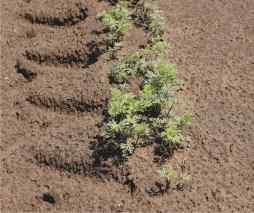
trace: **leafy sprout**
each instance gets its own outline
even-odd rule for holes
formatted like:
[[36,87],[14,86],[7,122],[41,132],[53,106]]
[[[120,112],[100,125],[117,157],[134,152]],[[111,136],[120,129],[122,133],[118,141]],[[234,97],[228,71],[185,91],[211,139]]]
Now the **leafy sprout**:
[[106,42],[108,48],[114,48],[120,40],[124,33],[127,32],[130,26],[129,15],[128,9],[126,3],[119,3],[114,7],[110,10],[102,12],[103,13],[98,14],[98,18],[102,23],[105,27],[108,32]]
[[[166,55],[166,51],[168,47],[168,45],[163,41],[155,41],[146,47],[146,48],[134,53],[128,55],[123,58],[116,64],[112,67],[110,75],[111,80],[115,83],[122,83],[127,82],[129,77],[132,76],[144,76],[148,71],[152,69],[152,73],[156,68],[154,65],[158,63],[158,59],[163,57]],[[161,70],[163,69],[162,65],[158,67]]]
[[150,31],[153,37],[161,37],[165,30],[164,27],[164,22],[165,22],[160,10],[159,10],[151,0],[146,0],[148,1],[141,1],[138,3],[137,3],[134,14],[136,21],[138,24],[144,27],[149,31]]
[[161,134],[162,138],[164,141],[163,145],[167,147],[167,149],[171,150],[176,148],[178,146],[184,141],[184,136],[181,127],[186,124],[190,123],[192,119],[192,115],[188,113],[181,117],[177,117],[170,121],[168,123],[166,127],[162,133]]
[[125,115],[130,113],[131,106],[134,104],[135,100],[134,96],[132,94],[123,92],[120,90],[116,88],[113,88],[112,91],[112,96],[110,102],[108,106],[108,113],[112,118],[116,118],[122,115]]
[[175,182],[177,178],[177,174],[176,172],[170,164],[166,164],[162,166],[160,171],[160,175],[163,177],[165,177],[168,181],[173,182]]
[[154,68],[146,74],[146,83],[147,83],[151,84],[154,89],[159,90],[164,87],[166,86],[169,88],[170,86],[174,86],[177,84],[176,73],[176,67],[174,64],[162,63],[158,63],[160,64],[156,64],[152,67]]

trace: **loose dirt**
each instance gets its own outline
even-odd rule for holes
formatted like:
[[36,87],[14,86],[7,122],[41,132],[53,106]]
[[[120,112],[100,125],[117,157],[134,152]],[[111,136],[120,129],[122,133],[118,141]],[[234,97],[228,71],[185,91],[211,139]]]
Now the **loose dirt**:
[[[176,152],[171,160],[176,170],[190,176],[191,180],[186,187],[165,191],[167,185],[159,178],[159,167],[154,160],[153,147],[147,147],[139,150],[130,159],[126,167],[117,170],[109,160],[105,162],[108,153],[101,153],[102,144],[98,137],[101,133],[105,107],[110,94],[110,85],[106,70],[111,66],[105,58],[103,41],[104,35],[102,27],[96,19],[96,14],[111,6],[105,1],[79,0],[26,0],[8,1],[1,1],[1,139],[0,148],[1,170],[1,191],[0,196],[2,212],[40,211],[45,212],[223,212],[254,212],[254,166],[254,44],[254,2],[250,0],[231,0],[225,1],[213,0],[161,0],[159,3],[167,19],[168,27],[167,38],[172,45],[169,60],[177,64],[179,76],[185,83],[185,89],[179,93],[179,113],[187,110],[193,112],[194,120],[191,126],[185,129],[189,144],[188,148]],[[123,43],[124,47],[119,56],[132,51],[145,44],[146,36],[141,29],[134,27],[126,34]]]

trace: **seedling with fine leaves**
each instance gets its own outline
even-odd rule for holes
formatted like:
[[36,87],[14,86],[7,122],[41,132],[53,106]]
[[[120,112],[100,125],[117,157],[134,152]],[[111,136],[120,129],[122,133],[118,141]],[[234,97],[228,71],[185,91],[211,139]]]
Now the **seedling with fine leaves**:
[[184,136],[181,128],[185,125],[191,122],[192,118],[192,115],[188,113],[181,117],[177,117],[169,121],[164,130],[161,134],[163,141],[162,146],[163,144],[164,148],[169,150],[170,151],[177,148],[178,146],[182,144],[184,140]]
[[164,60],[168,48],[168,44],[166,42],[159,40],[154,40],[144,49],[128,55],[124,57],[116,64],[112,67],[110,75],[110,79],[115,83],[123,83],[127,82],[129,77],[132,76],[143,76],[151,69],[156,69],[155,64],[158,64],[159,61]]
[[174,183],[176,182],[177,178],[177,174],[175,170],[173,168],[169,163],[166,164],[161,167],[160,173],[161,177],[162,177],[166,178],[169,182]]
[[105,27],[108,32],[107,35],[106,44],[108,48],[108,49],[113,48],[120,44],[119,43],[124,33],[127,32],[130,26],[129,15],[128,9],[126,3],[119,3],[114,7],[110,10],[102,12],[103,13],[98,14],[98,18],[102,23]]
[[161,15],[161,11],[157,8],[152,0],[142,0],[144,1],[139,1],[136,6],[135,9],[134,13],[135,19],[137,23],[138,24],[142,26],[150,32],[151,32],[153,38],[154,37],[161,37],[163,34],[165,30],[164,23],[165,22],[163,16]]
[[172,167],[170,163],[168,162],[163,165],[160,170],[160,176],[166,178],[167,181],[169,182],[172,189],[181,190],[181,192],[185,188],[189,186],[190,186],[191,182],[191,176],[186,173],[182,171],[180,172],[176,172],[176,170]]

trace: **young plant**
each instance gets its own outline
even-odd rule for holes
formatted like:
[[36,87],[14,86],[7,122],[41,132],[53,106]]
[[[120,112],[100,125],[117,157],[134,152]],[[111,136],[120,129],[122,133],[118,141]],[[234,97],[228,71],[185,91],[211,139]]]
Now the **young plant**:
[[151,0],[144,0],[137,3],[134,14],[137,24],[138,24],[144,27],[149,31],[151,32],[153,38],[154,37],[161,37],[163,34],[165,30],[164,29],[164,19],[161,14],[161,12],[154,4]]
[[108,49],[113,48],[120,44],[119,43],[124,33],[127,32],[130,26],[129,15],[128,9],[126,4],[124,3],[119,3],[114,7],[110,10],[106,11],[103,12],[98,15],[98,18],[102,23],[105,27],[108,32],[106,42]]
[[164,146],[164,149],[171,151],[175,149],[180,145],[182,144],[184,140],[184,136],[182,131],[182,127],[187,124],[191,122],[192,118],[191,114],[185,114],[185,115],[181,117],[177,117],[170,121],[169,122],[164,130],[161,134],[163,141],[161,145]]
[[133,154],[135,149],[134,145],[133,140],[129,138],[126,143],[121,143],[120,145],[120,149],[123,157],[125,160],[128,156]]
[[163,131],[161,135],[165,142],[170,149],[174,148],[182,143],[184,139],[182,132],[182,130],[177,127],[176,123],[172,122],[173,123],[169,123],[164,131]]
[[170,47],[168,43],[161,38],[151,38],[150,42],[147,48],[144,49],[143,54],[147,60],[163,59],[167,56],[167,52],[169,48]]
[[162,62],[156,58],[157,50],[159,55],[162,54],[159,50],[163,50],[165,45],[159,41],[139,52],[126,57],[112,69],[111,76],[115,78],[115,82],[122,83],[127,82],[130,75],[134,76],[143,76],[143,81],[141,85],[139,94],[135,95],[132,94],[123,90],[114,88],[112,91],[112,96],[108,105],[108,113],[110,120],[106,128],[107,136],[113,140],[118,140],[120,149],[122,149],[124,157],[127,153],[131,154],[130,150],[134,151],[136,147],[140,146],[140,141],[149,140],[160,137],[162,141],[161,145],[164,151],[162,152],[170,152],[178,147],[184,139],[181,128],[186,123],[190,120],[190,115],[172,118],[170,112],[174,102],[174,91],[178,83],[176,76],[176,65]]
[[165,57],[168,46],[166,42],[159,40],[155,41],[155,39],[151,44],[146,47],[146,48],[134,53],[128,55],[123,58],[116,64],[112,67],[110,75],[110,79],[115,83],[121,84],[127,82],[129,77],[132,76],[144,76],[149,70],[150,69],[154,69],[152,66],[157,63],[159,58],[162,59]]
[[159,63],[154,65],[150,71],[148,71],[145,77],[145,81],[146,83],[151,85],[154,89],[159,90],[160,90],[165,87],[169,88],[177,85],[176,72],[176,66],[173,64],[163,63]]
[[127,153],[132,154],[129,150],[135,150],[135,148],[143,144],[145,139],[149,138],[151,131],[149,121],[149,119],[146,119],[146,113],[157,104],[158,106],[158,102],[155,98],[154,101],[149,98],[151,94],[147,91],[143,91],[143,94],[139,96],[135,96],[130,93],[125,92],[115,88],[112,91],[112,96],[110,101],[108,105],[108,113],[110,121],[107,124],[105,130],[105,137],[113,141],[115,145],[119,147],[122,151],[124,157],[126,157]]
[[160,173],[161,177],[165,177],[169,182],[174,184],[175,183],[176,183],[178,176],[177,178],[177,174],[176,172],[170,164],[169,163],[164,165],[161,168]]
[[126,82],[131,75],[135,75],[138,73],[141,66],[142,60],[142,56],[139,52],[135,52],[137,53],[134,53],[124,57],[123,59],[112,67],[110,75],[111,80],[116,83],[122,83]]
[[126,115],[130,114],[130,110],[135,101],[135,97],[132,94],[124,92],[116,88],[113,88],[112,91],[111,99],[108,106],[108,113],[110,117],[116,119],[120,117],[126,117]]
[[166,178],[169,183],[170,181],[170,184],[173,189],[180,190],[182,191],[185,188],[189,186],[190,186],[191,182],[191,176],[182,171],[179,173],[176,172],[171,165],[172,164],[167,163],[163,165],[160,170],[160,176]]

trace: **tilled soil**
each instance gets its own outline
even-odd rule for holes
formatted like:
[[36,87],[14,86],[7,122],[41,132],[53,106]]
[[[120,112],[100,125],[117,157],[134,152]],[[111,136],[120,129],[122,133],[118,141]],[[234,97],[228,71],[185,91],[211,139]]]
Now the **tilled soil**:
[[[183,0],[176,1],[161,0],[160,5],[168,21],[168,29],[167,37],[173,47],[170,53],[170,60],[177,64],[179,77],[187,82],[185,88],[179,95],[179,111],[189,110],[194,113],[194,123],[185,130],[189,138],[190,147],[176,153],[171,160],[176,169],[192,177],[187,187],[172,189],[165,193],[156,193],[164,190],[166,186],[159,177],[158,166],[154,161],[153,147],[149,147],[138,150],[130,159],[126,168],[114,169],[110,162],[105,162],[102,167],[99,160],[104,157],[100,151],[95,152],[103,120],[103,111],[110,94],[110,86],[106,71],[109,65],[104,56],[104,51],[102,27],[96,19],[96,14],[110,6],[104,1],[80,0],[25,0],[9,1],[1,1],[1,145],[1,207],[3,212],[37,211],[76,212],[139,212],[253,212],[254,185],[254,84],[254,2],[250,0],[237,1]],[[123,54],[145,44],[146,37],[142,31],[134,27],[125,37]]]

